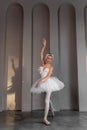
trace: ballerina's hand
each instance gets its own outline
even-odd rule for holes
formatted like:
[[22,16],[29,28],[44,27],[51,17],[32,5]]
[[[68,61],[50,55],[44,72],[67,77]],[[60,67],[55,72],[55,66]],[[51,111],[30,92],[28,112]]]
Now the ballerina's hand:
[[37,82],[35,86],[36,88],[39,87],[40,82]]
[[43,46],[46,46],[46,39],[44,37],[42,41]]

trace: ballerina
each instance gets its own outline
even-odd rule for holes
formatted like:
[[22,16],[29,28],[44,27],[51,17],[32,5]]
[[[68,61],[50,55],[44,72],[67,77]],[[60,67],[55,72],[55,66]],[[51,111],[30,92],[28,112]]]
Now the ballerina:
[[54,117],[54,110],[52,102],[50,98],[51,98],[51,96],[52,92],[62,90],[60,89],[64,88],[64,83],[62,82],[56,77],[51,76],[53,72],[54,67],[51,65],[53,58],[54,60],[54,55],[51,53],[47,53],[44,59],[44,52],[46,47],[47,41],[46,43],[46,39],[43,39],[42,43],[43,45],[43,47],[42,47],[40,55],[41,65],[39,68],[39,72],[41,76],[41,78],[36,81],[32,86],[31,91],[33,93],[40,93],[44,92],[46,93],[45,100],[45,108],[43,121],[46,125],[50,125],[50,120],[49,122],[47,118],[48,116],[49,108],[51,105],[51,110],[53,114]]

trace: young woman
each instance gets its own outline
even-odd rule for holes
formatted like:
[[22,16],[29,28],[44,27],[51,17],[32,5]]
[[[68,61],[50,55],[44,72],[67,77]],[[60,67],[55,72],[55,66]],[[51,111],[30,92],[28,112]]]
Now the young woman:
[[64,83],[59,80],[59,79],[50,75],[53,73],[53,69],[54,69],[52,65],[51,64],[51,63],[54,58],[53,54],[50,53],[46,54],[45,59],[44,57],[44,53],[46,46],[46,39],[42,39],[44,40],[42,42],[43,46],[41,50],[40,56],[41,62],[41,66],[39,68],[39,72],[41,76],[41,78],[34,83],[31,89],[31,92],[34,93],[39,93],[44,92],[46,93],[45,100],[45,109],[43,122],[47,125],[51,124],[50,123],[47,118],[49,110],[49,105],[51,105],[51,109],[53,113],[54,116],[54,110],[52,109],[54,109],[52,105],[52,101],[50,99],[52,92],[61,90],[64,86]]

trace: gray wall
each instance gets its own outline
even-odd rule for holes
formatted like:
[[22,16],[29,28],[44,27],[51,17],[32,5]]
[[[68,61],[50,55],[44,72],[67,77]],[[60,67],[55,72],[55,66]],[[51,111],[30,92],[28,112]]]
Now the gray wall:
[[[65,88],[59,92],[52,93],[52,99],[54,103],[56,110],[65,109],[73,109],[78,110],[78,106],[80,111],[87,111],[87,99],[86,95],[87,89],[87,68],[86,61],[87,63],[86,57],[87,53],[85,37],[86,35],[86,20],[83,18],[87,16],[84,14],[84,10],[87,5],[87,1],[85,0],[81,1],[77,0],[61,0],[63,1],[57,0],[54,1],[50,0],[30,0],[32,1],[27,0],[23,1],[19,0],[10,0],[6,1],[4,0],[0,2],[0,111],[1,111],[6,109],[7,93],[6,83],[7,83],[8,76],[6,76],[9,69],[8,70],[6,66],[9,60],[5,55],[10,53],[11,57],[15,50],[15,55],[21,59],[21,63],[20,68],[22,67],[20,74],[22,75],[22,79],[20,79],[20,83],[22,90],[20,94],[19,105],[16,109],[20,108],[22,111],[30,111],[33,109],[42,109],[43,107],[44,95],[31,95],[30,90],[32,83],[39,78],[38,72],[37,72],[40,61],[39,60],[39,52],[41,48],[41,41],[43,37],[46,37],[48,42],[48,50],[50,49],[51,52],[54,53],[55,58],[53,64],[55,69],[53,74],[61,79],[65,84]],[[13,21],[11,30],[7,20],[8,7],[12,7],[14,3],[19,3],[22,9],[23,13],[23,26],[21,22],[22,22],[21,11],[19,14],[20,19],[18,23],[16,23]],[[20,47],[17,49],[11,46],[11,42],[15,42],[16,41]],[[14,35],[11,40],[6,34]],[[23,37],[18,35],[22,33],[22,27],[23,29]],[[23,46],[21,45],[19,40],[23,40]],[[13,31],[19,29],[17,34]],[[22,55],[17,52],[22,52]],[[36,100],[38,102],[36,105]],[[14,14],[18,14],[18,10],[17,13]],[[14,85],[16,85],[16,81],[15,83]],[[12,51],[12,53],[9,52]],[[38,14],[39,11],[39,16]],[[17,92],[17,87],[16,90]],[[20,107],[21,104],[21,108]]]

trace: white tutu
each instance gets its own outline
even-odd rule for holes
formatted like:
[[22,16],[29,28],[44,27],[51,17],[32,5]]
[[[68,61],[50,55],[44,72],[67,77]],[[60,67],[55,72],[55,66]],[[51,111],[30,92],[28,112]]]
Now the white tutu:
[[[56,77],[51,76],[49,79],[44,82],[40,83],[38,87],[36,87],[36,85],[40,79],[35,82],[32,87],[31,90],[32,93],[38,93],[52,91],[50,92],[57,91],[58,91],[62,89],[63,87],[64,89],[64,83],[62,82]],[[47,68],[43,69],[42,65],[40,68],[39,66],[39,70],[41,77],[42,78],[43,78],[48,74],[49,70],[49,68]]]

